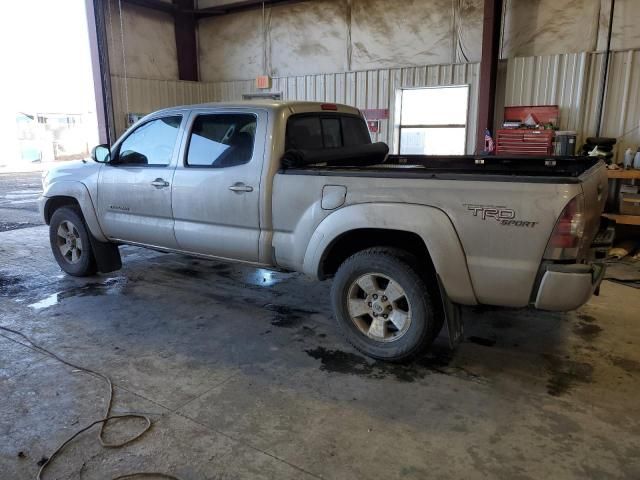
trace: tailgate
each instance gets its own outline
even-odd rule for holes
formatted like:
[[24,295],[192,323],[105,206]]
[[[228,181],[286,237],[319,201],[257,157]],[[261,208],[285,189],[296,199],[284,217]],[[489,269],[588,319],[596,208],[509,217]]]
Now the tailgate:
[[605,164],[601,161],[583,173],[580,178],[584,199],[585,231],[584,236],[586,241],[584,243],[587,250],[599,230],[601,216],[607,198],[608,186],[608,178]]

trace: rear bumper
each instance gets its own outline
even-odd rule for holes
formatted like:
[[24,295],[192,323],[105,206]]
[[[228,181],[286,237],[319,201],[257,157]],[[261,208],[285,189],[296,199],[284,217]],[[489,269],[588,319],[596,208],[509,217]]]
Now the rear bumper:
[[536,309],[555,311],[568,311],[577,309],[588,301],[594,292],[599,286],[604,276],[605,270],[604,264],[595,263],[591,264],[548,265],[541,279],[535,302]]

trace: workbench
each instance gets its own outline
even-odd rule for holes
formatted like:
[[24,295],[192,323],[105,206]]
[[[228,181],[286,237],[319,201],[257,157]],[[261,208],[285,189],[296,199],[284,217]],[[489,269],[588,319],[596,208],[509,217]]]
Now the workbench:
[[[608,177],[611,183],[610,191],[614,192],[614,198],[617,199],[619,190],[618,185],[621,180],[640,180],[640,169],[632,169],[628,170],[618,169],[614,170],[608,169],[607,172]],[[640,215],[627,215],[615,213],[609,213],[607,212],[602,214],[602,216],[613,221],[617,224],[640,226]]]
[[615,169],[617,170],[608,169],[607,174],[609,179],[617,180],[620,179],[640,179],[640,169],[629,169],[631,170]]

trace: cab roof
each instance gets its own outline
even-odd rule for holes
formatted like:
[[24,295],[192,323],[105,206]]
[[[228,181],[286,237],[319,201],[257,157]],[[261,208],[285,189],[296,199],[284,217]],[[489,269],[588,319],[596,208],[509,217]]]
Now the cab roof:
[[167,108],[154,112],[153,115],[161,113],[166,114],[188,110],[192,110],[204,108],[210,109],[245,108],[260,108],[275,112],[286,110],[293,114],[298,113],[304,113],[328,111],[336,111],[339,113],[346,113],[360,115],[360,111],[355,107],[329,102],[288,101],[276,100],[245,100],[247,101],[227,102],[216,102],[179,106]]

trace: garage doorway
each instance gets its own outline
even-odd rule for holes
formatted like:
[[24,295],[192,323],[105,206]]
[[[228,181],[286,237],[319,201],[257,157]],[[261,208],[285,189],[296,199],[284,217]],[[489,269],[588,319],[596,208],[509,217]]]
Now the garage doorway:
[[399,110],[399,118],[397,140],[397,150],[400,154],[439,155],[463,155],[466,151],[466,146],[468,115],[469,85],[399,89],[396,99]]

